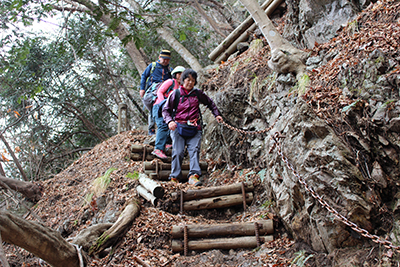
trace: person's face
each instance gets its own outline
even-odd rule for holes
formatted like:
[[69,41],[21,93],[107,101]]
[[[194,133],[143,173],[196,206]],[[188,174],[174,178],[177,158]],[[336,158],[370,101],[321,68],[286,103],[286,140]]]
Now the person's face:
[[176,73],[176,79],[178,82],[179,84],[180,82],[181,74],[183,73]]
[[183,82],[183,87],[188,90],[189,90],[189,91],[193,89],[196,81],[195,80],[190,74]]
[[166,66],[169,64],[170,60],[171,59],[166,59],[159,57],[159,61],[161,65]]

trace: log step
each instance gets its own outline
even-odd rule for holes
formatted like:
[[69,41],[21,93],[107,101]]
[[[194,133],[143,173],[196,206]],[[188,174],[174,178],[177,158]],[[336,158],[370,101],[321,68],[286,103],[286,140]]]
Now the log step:
[[[257,248],[257,238],[254,236],[244,236],[246,237],[226,238],[212,239],[198,240],[194,240],[188,241],[188,250],[201,250],[220,249],[224,249],[228,250],[228,249],[251,248]],[[180,240],[172,240],[172,252],[179,252],[184,251],[184,241]],[[260,236],[259,238],[261,243],[273,241],[273,235],[269,235],[267,236]]]
[[[238,184],[234,184],[222,186],[209,187],[200,189],[190,189],[185,192],[184,193],[184,198],[183,199],[184,201],[197,199],[202,198],[206,198],[219,196],[223,195],[238,194],[242,192],[242,183],[236,183]],[[245,181],[244,186],[246,192],[254,191],[254,187],[252,182],[246,182]],[[176,192],[172,192],[171,196],[174,201],[180,199],[180,193]]]
[[[206,224],[200,224],[186,225],[188,237],[193,238],[201,238],[220,236],[237,235],[244,236],[248,236],[255,235],[256,229],[255,223],[257,223],[258,231],[259,235],[266,235],[273,234],[274,230],[273,225],[273,220],[267,219],[269,220],[260,220],[255,222],[233,223],[216,224],[212,225]],[[178,226],[173,226],[171,232],[172,238],[184,238],[184,225],[180,225]]]

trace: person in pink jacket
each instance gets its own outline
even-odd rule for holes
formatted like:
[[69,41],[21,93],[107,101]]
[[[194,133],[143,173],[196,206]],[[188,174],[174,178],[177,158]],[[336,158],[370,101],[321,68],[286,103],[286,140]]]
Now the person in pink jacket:
[[161,159],[166,159],[165,150],[167,143],[171,144],[170,130],[169,130],[168,126],[164,121],[162,115],[162,108],[166,101],[170,93],[171,93],[180,86],[180,79],[181,75],[185,68],[181,66],[177,66],[171,73],[172,75],[172,79],[169,79],[163,82],[159,89],[157,91],[157,97],[154,103],[152,112],[153,118],[156,123],[157,127],[156,139],[155,144],[155,148],[152,152],[152,154]]

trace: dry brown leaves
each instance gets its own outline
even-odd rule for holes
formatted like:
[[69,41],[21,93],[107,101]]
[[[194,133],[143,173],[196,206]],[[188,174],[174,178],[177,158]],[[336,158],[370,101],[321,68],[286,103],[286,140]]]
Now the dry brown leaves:
[[[340,110],[355,101],[344,96],[340,87],[340,82],[337,78],[339,73],[345,69],[350,69],[354,67],[364,59],[368,58],[369,54],[378,48],[387,55],[392,55],[397,54],[400,46],[400,19],[398,15],[400,8],[400,3],[397,1],[381,1],[371,5],[352,22],[338,32],[338,36],[327,43],[323,44],[317,44],[310,55],[315,56],[323,51],[326,54],[339,53],[325,65],[312,71],[310,89],[304,97],[313,107],[318,115],[325,119],[333,121],[341,117]],[[399,73],[399,68],[398,68],[388,75]]]

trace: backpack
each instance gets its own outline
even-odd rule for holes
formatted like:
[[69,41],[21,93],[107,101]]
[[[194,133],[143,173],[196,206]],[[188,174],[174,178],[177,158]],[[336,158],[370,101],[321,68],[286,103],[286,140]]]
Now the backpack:
[[[146,107],[149,111],[151,111],[154,104],[155,100],[157,97],[157,92],[158,90],[165,81],[164,82],[156,83],[154,83],[147,89],[143,98],[143,102]],[[175,80],[173,79],[172,78],[173,81],[171,85],[167,90],[166,92],[168,93],[169,92],[174,88],[175,84]]]
[[[156,62],[153,62],[151,63],[152,65],[149,76],[147,77],[145,87],[145,91],[149,90],[152,87],[147,85],[149,85],[149,78],[151,83],[153,80],[153,75],[152,75],[156,67]],[[172,68],[170,66],[169,71],[170,74]]]

